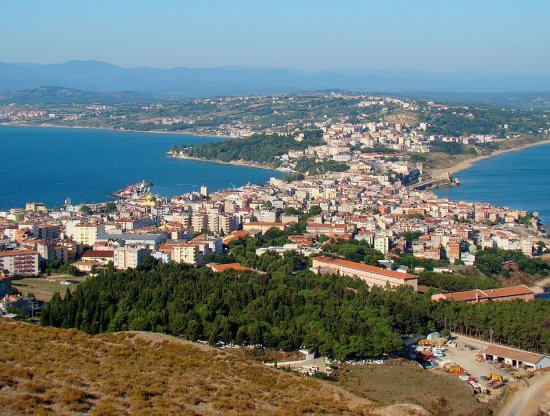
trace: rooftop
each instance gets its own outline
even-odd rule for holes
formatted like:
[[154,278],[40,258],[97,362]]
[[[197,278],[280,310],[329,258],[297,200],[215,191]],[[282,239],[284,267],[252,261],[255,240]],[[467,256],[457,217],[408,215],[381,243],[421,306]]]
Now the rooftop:
[[516,349],[502,346],[492,345],[484,349],[484,354],[494,355],[499,357],[512,359],[518,361],[530,364],[535,364],[546,356],[534,353]]
[[341,259],[330,257],[317,257],[313,259],[319,262],[337,265],[338,266],[356,269],[361,271],[385,275],[385,276],[406,280],[418,279],[418,276],[407,273],[390,270],[364,264]]

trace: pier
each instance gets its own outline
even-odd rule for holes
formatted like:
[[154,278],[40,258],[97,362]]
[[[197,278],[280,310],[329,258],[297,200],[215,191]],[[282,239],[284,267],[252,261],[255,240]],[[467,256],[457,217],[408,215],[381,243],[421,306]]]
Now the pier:
[[460,184],[457,180],[452,178],[447,171],[438,178],[431,178],[427,180],[417,182],[411,185],[407,186],[407,189],[414,190],[424,190],[444,187],[448,187]]

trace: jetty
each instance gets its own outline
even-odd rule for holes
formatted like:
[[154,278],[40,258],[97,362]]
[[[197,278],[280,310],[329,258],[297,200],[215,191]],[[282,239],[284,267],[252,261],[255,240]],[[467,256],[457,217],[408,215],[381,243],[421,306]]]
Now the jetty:
[[421,180],[411,185],[407,186],[407,189],[416,190],[425,190],[430,189],[447,187],[459,185],[460,183],[457,179],[450,176],[449,172],[445,172],[438,178],[432,178],[425,180]]
[[136,198],[149,193],[151,187],[154,183],[150,182],[143,181],[138,183],[128,185],[120,190],[111,194],[111,195],[121,199],[125,199]]

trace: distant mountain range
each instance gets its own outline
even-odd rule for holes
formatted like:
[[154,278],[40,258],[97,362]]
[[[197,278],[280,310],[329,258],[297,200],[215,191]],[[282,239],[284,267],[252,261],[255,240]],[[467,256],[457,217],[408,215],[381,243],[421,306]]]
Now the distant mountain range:
[[550,91],[550,74],[531,75],[523,74],[457,73],[436,74],[414,71],[348,70],[314,71],[228,67],[210,68],[184,68],[162,69],[145,67],[125,68],[98,61],[70,61],[65,63],[45,65],[28,63],[0,64],[0,91],[17,91],[33,89],[48,85],[95,92],[131,91],[146,94],[189,98],[193,97],[289,93],[309,90],[338,89],[361,92],[372,91],[395,93],[411,93],[420,91],[473,93],[502,92],[531,92]]

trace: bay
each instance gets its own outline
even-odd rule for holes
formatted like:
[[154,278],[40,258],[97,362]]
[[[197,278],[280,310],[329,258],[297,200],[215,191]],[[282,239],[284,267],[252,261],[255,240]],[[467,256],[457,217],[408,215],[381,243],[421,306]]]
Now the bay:
[[129,184],[145,180],[155,183],[151,191],[157,194],[168,197],[198,190],[203,183],[212,191],[242,186],[248,183],[265,183],[269,178],[282,176],[281,172],[257,168],[169,158],[166,153],[173,145],[206,143],[224,140],[218,137],[207,137],[178,134],[161,134],[88,129],[49,128],[10,126],[0,126],[0,209],[23,207],[26,202],[36,201],[45,203],[47,207],[61,206],[66,198],[71,198],[73,203],[100,202],[114,199],[110,194]]
[[503,154],[477,162],[470,167],[453,175],[461,181],[460,186],[435,190],[436,195],[454,200],[488,202],[495,205],[507,206],[514,209],[539,212],[542,221],[548,229],[550,222],[550,145],[545,144]]

